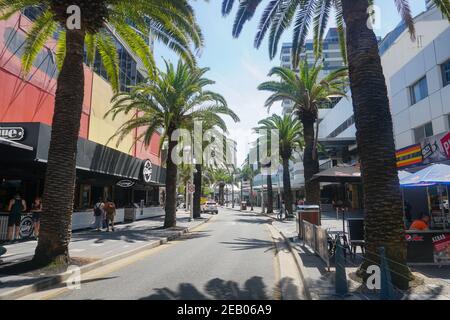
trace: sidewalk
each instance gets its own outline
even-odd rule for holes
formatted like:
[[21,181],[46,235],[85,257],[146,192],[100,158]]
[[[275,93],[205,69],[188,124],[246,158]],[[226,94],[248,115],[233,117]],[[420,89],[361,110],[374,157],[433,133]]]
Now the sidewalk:
[[[273,218],[272,225],[282,233],[284,237],[288,239],[293,250],[299,258],[303,275],[307,286],[313,300],[337,300],[344,299],[335,295],[335,268],[332,266],[328,272],[324,262],[308,247],[304,245],[302,241],[298,239],[298,235],[296,229],[296,222],[293,220],[288,220],[280,221],[276,219],[276,213],[267,216]],[[403,292],[399,295],[399,299],[410,300],[450,300],[450,266],[439,267],[420,267],[412,268],[413,273],[418,280],[409,291]],[[378,294],[370,291],[362,284],[360,279],[356,277],[356,272],[362,260],[361,252],[359,251],[355,261],[348,257],[346,260],[346,271],[350,296],[345,299],[356,300],[379,300]],[[337,220],[336,213],[330,213],[322,214],[322,227],[331,231],[342,231],[342,214]],[[261,214],[261,207],[255,207],[253,212],[256,214]],[[358,214],[350,214],[346,214],[346,218],[353,218],[358,217]],[[234,209],[239,211],[239,207]]]
[[[152,248],[181,236],[185,232],[202,224],[208,221],[211,216],[205,215],[200,219],[189,222],[189,215],[183,211],[177,213],[177,227],[169,229],[162,229],[164,217],[158,217],[146,220],[141,220],[126,224],[116,225],[116,232],[98,232],[91,230],[74,233],[69,248],[72,259],[83,264],[82,268],[86,266],[113,262],[143,250]],[[36,274],[36,272],[28,272],[20,274],[6,274],[0,269],[0,299],[4,298],[8,298],[9,293],[23,286],[29,286],[35,284],[41,280],[50,278],[53,275],[41,274]],[[1,257],[0,268],[2,268],[26,261],[30,260],[34,253],[38,241],[28,241],[4,246],[7,250],[7,253]]]

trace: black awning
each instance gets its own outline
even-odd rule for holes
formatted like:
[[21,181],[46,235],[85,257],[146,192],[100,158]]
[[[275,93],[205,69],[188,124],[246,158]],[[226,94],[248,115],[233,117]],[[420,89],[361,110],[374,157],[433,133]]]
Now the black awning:
[[33,147],[20,143],[3,138],[0,137],[0,144],[6,146],[20,149],[29,151],[33,151],[34,149]]
[[[83,138],[78,138],[77,155],[76,163],[77,169],[92,172],[115,176],[121,179],[124,178],[138,181],[142,181],[142,173],[144,164],[144,160],[140,159],[119,151]],[[43,163],[47,163],[51,132],[51,127],[45,124],[39,123],[12,123],[7,125],[9,125],[23,128],[25,134],[22,142],[27,146],[31,146],[31,152],[27,152],[23,155],[5,154],[4,159],[0,159],[6,162],[17,161],[26,162],[35,161]],[[151,183],[164,183],[165,179],[165,169],[153,164]]]

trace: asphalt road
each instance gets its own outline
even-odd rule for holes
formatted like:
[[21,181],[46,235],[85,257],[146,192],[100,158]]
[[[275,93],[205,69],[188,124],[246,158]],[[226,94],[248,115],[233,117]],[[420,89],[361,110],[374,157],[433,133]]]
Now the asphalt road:
[[279,299],[277,287],[279,273],[275,256],[275,248],[266,225],[268,218],[260,217],[250,213],[243,213],[221,208],[219,214],[209,222],[182,238],[152,250],[150,254],[123,266],[82,282],[80,290],[68,290],[50,298],[57,299],[226,299]]

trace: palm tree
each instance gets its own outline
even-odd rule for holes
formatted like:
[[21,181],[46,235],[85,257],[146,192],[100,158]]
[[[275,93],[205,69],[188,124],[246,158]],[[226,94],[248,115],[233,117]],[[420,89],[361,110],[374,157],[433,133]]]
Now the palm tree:
[[[68,250],[71,234],[71,223],[75,185],[77,144],[84,94],[84,74],[83,63],[85,50],[88,61],[92,63],[97,51],[101,57],[113,88],[118,91],[119,85],[118,58],[112,37],[105,31],[113,29],[129,46],[149,70],[154,70],[153,54],[144,40],[150,33],[192,64],[196,61],[190,49],[192,44],[197,48],[202,47],[203,39],[192,8],[186,0],[173,1],[161,0],[137,0],[132,2],[123,0],[101,0],[97,1],[79,0],[72,1],[32,0],[0,0],[0,19],[7,19],[15,13],[32,6],[39,8],[41,12],[32,25],[25,42],[22,60],[24,74],[29,72],[36,58],[48,39],[58,33],[58,42],[56,52],[57,64],[60,70],[58,76],[51,136],[46,173],[43,200],[45,213],[42,218],[40,235],[34,258],[35,263],[44,265],[52,262],[67,265],[70,259]],[[76,4],[81,11],[79,28],[69,28],[67,22],[70,17],[67,8]]]
[[[250,193],[249,198],[251,209],[252,212],[254,210],[253,193],[253,187],[254,179],[257,175],[259,170],[255,170],[253,164],[249,164],[249,158],[247,158],[247,160],[245,164],[241,170],[241,182],[242,180],[247,181],[249,181],[250,185]],[[242,186],[241,184],[241,188],[242,190]]]
[[[203,160],[201,164],[196,164],[195,166],[194,181],[195,189],[193,201],[193,214],[194,218],[200,218],[201,212],[201,190],[203,175],[203,168],[213,166],[226,166],[226,159],[222,152],[217,152],[217,156],[212,159],[214,163],[205,163],[206,159],[201,159]],[[224,133],[228,132],[227,131],[227,127],[224,122],[218,122],[213,119],[205,119],[202,124],[202,138],[206,132],[214,132],[214,139],[222,139],[222,141],[225,141],[224,146],[225,155],[228,147]],[[203,141],[202,151],[204,150],[209,146],[210,142],[206,141]],[[234,122],[239,121],[239,119],[235,114],[233,117]],[[223,131],[220,132],[216,129],[220,129]]]
[[262,130],[277,130],[279,142],[279,154],[282,160],[283,172],[283,199],[289,216],[293,216],[293,204],[291,184],[289,165],[289,161],[293,158],[293,152],[301,150],[303,146],[303,132],[302,123],[292,114],[288,114],[281,116],[275,114],[258,122],[259,127],[255,129],[259,131]]
[[[273,192],[272,173],[273,175],[272,168],[272,161],[264,165],[260,164],[260,168],[261,174],[266,176],[267,190],[267,214],[273,213]],[[262,132],[257,128],[254,128],[255,132],[260,135],[257,140],[258,148],[265,146],[266,154],[268,159],[260,159],[266,161],[271,158],[272,154],[271,149],[272,143],[270,131]],[[264,185],[262,188],[262,192],[264,192]],[[263,212],[264,214],[264,209]]]
[[135,117],[123,124],[111,139],[117,138],[117,145],[131,132],[137,128],[146,128],[136,141],[142,139],[147,146],[150,142],[152,136],[158,129],[163,128],[160,140],[160,149],[167,140],[168,148],[168,156],[166,162],[166,203],[164,228],[176,227],[176,199],[177,165],[172,156],[174,152],[178,142],[171,139],[176,129],[188,129],[193,127],[193,122],[205,120],[219,123],[224,122],[219,115],[230,115],[234,120],[238,117],[229,109],[225,100],[221,95],[204,88],[215,83],[203,76],[209,68],[193,68],[180,60],[176,67],[171,63],[166,62],[166,71],[158,71],[156,76],[133,88],[131,92],[117,94],[113,100],[113,106],[106,116],[112,115],[113,119],[120,113],[128,114],[132,112],[140,115]]
[[[331,8],[334,7],[336,23],[341,40],[341,49],[344,58],[348,58],[349,72],[357,133],[358,152],[360,156],[366,217],[365,222],[366,258],[361,270],[366,270],[367,266],[379,260],[378,247],[384,246],[389,259],[394,283],[401,288],[407,288],[411,274],[406,265],[406,247],[401,198],[396,163],[392,121],[386,84],[379,55],[377,38],[369,23],[371,16],[369,8],[374,0],[287,0],[268,1],[260,22],[254,44],[258,48],[270,27],[269,52],[271,58],[275,57],[279,41],[285,30],[294,22],[293,45],[293,67],[297,65],[300,54],[313,19],[315,51],[318,57],[321,52],[321,44],[327,25]],[[239,36],[244,24],[252,18],[261,0],[248,0],[240,2],[233,30],[233,36]],[[397,8],[414,39],[414,24],[408,0],[394,0]],[[450,22],[450,5],[448,0],[433,0],[433,2]],[[225,16],[231,12],[235,0],[223,0],[222,12]],[[380,224],[386,227],[380,228]]]
[[[303,160],[304,170],[306,200],[312,204],[320,204],[320,187],[319,183],[311,180],[315,174],[319,172],[319,164],[317,151],[318,123],[318,110],[322,107],[326,107],[332,98],[345,96],[345,84],[347,72],[345,68],[337,70],[329,74],[322,79],[318,79],[323,66],[319,64],[315,64],[310,67],[306,61],[302,61],[299,66],[299,72],[297,73],[291,69],[280,67],[275,67],[270,71],[269,76],[278,76],[282,81],[271,81],[263,83],[257,88],[261,90],[269,91],[273,93],[267,100],[265,105],[269,108],[276,102],[286,100],[294,101],[294,109],[303,125],[305,145]],[[316,129],[313,127],[316,122]]]
[[229,173],[227,169],[222,167],[215,167],[211,169],[212,177],[215,185],[219,187],[219,196],[218,194],[219,199],[219,203],[222,207],[224,204],[224,192],[225,186],[229,183],[230,179],[230,177]]

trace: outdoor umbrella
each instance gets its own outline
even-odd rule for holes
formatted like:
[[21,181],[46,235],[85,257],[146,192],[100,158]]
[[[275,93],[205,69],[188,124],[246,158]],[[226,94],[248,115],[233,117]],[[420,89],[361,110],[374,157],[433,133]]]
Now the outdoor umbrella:
[[434,164],[405,178],[401,180],[401,186],[423,186],[441,184],[450,184],[450,166],[442,164]]

